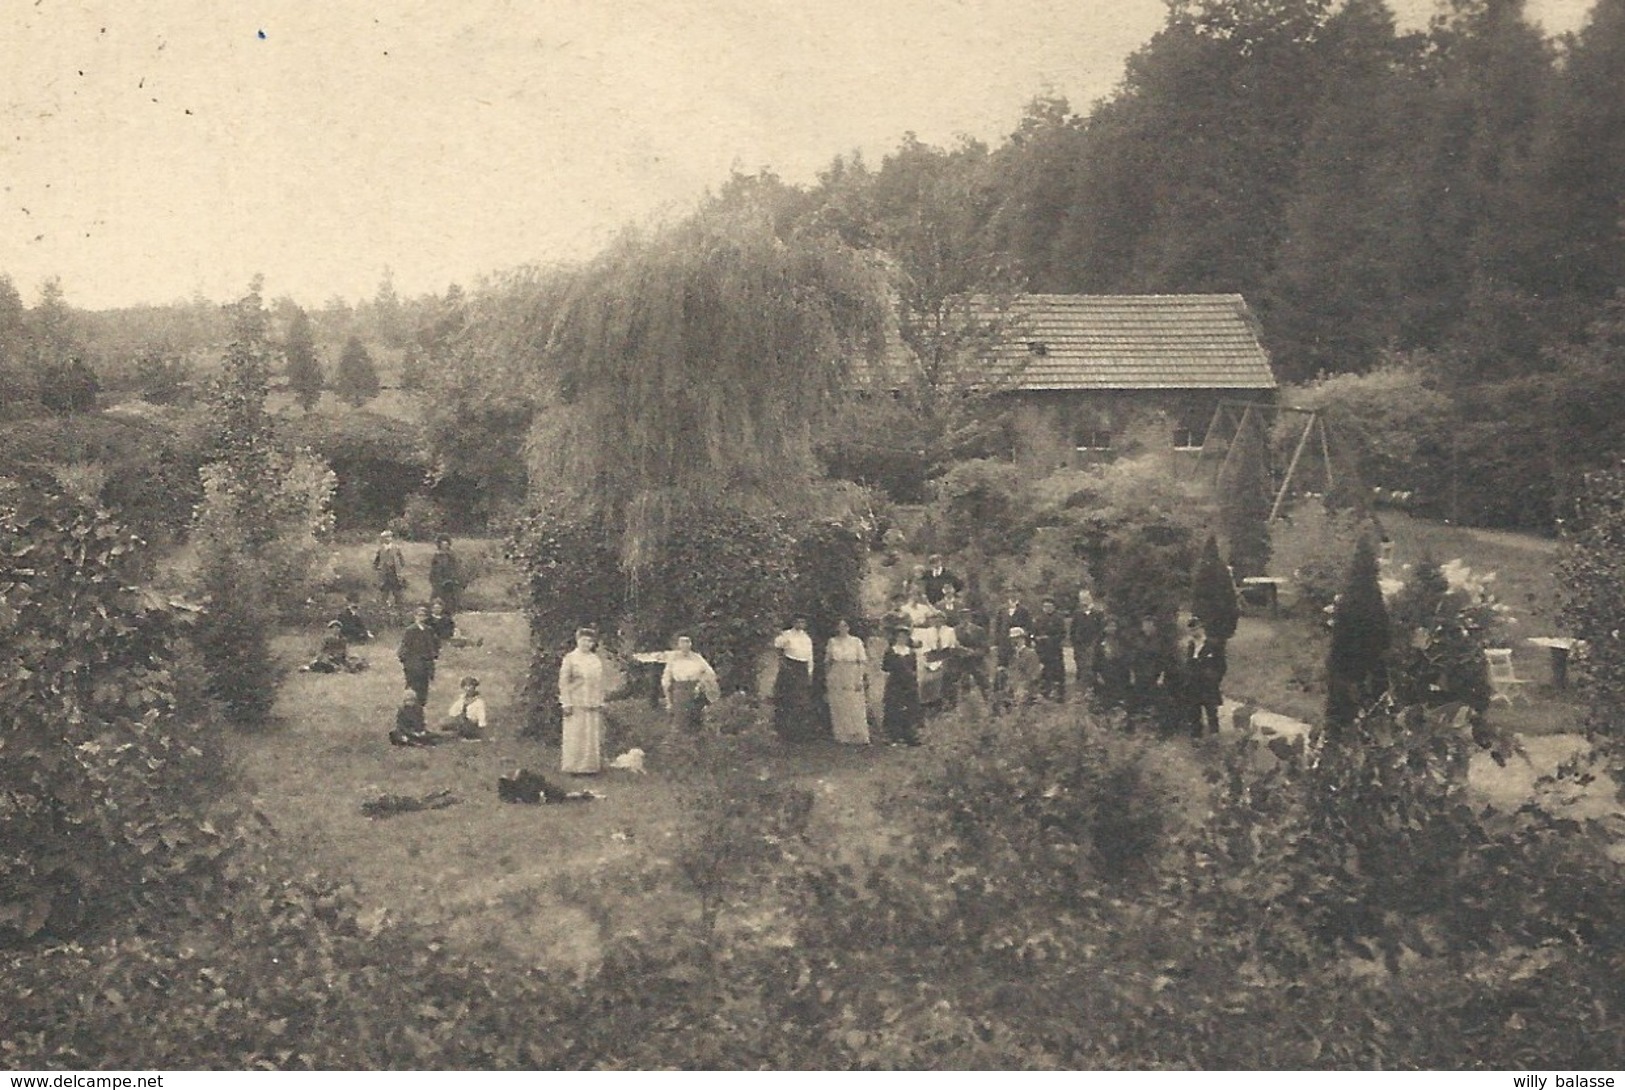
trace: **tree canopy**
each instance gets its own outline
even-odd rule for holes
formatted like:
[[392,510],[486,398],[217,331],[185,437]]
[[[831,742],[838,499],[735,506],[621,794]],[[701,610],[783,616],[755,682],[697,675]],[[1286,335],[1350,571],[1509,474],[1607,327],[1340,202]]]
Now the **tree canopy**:
[[532,448],[532,479],[599,510],[624,529],[623,557],[634,568],[647,559],[676,514],[691,500],[725,496],[747,504],[754,498],[784,503],[814,471],[810,428],[843,390],[853,357],[879,348],[886,319],[886,297],[878,270],[828,233],[779,234],[761,208],[711,208],[680,225],[649,236],[629,235],[604,255],[568,278],[538,349],[546,364],[538,370],[543,386]]

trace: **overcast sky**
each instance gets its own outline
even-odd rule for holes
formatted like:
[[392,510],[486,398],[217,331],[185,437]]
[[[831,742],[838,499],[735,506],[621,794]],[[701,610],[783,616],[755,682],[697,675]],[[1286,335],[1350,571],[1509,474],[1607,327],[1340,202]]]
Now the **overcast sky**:
[[[267,275],[266,293],[316,305],[332,295],[371,296],[387,266],[404,296],[434,290],[521,263],[588,256],[624,223],[686,208],[735,169],[771,168],[791,182],[806,182],[837,154],[859,148],[875,162],[908,131],[939,145],[965,133],[993,142],[1012,129],[1035,93],[1063,93],[1080,110],[1115,86],[1125,59],[1162,24],[1163,0],[406,0],[365,4],[332,0],[201,3],[196,0],[0,0],[0,84],[5,121],[0,149],[0,264],[31,303],[43,278],[59,274],[72,304],[90,307],[238,296],[256,271]],[[1578,27],[1589,0],[1530,0],[1529,9],[1553,33]],[[1403,0],[1395,5],[1413,23],[1425,18],[1432,0]]]

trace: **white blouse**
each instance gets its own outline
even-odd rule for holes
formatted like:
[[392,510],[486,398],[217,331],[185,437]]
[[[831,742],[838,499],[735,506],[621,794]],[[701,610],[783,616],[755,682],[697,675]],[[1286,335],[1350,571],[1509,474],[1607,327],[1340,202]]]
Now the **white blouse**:
[[797,662],[805,662],[810,674],[812,671],[814,649],[811,637],[807,632],[795,629],[788,629],[781,632],[774,640],[774,646],[780,650],[785,657]]

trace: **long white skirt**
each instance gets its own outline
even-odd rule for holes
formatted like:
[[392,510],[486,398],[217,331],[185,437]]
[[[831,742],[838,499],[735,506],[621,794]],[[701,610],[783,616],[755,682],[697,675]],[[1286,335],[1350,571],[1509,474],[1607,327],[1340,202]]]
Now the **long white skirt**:
[[857,662],[837,662],[830,665],[826,674],[827,696],[834,737],[837,742],[856,745],[870,744],[867,716],[867,704],[864,684],[865,664]]
[[563,726],[561,770],[565,773],[596,773],[602,770],[602,749],[604,737],[604,717],[602,708],[582,708],[578,707],[564,717]]

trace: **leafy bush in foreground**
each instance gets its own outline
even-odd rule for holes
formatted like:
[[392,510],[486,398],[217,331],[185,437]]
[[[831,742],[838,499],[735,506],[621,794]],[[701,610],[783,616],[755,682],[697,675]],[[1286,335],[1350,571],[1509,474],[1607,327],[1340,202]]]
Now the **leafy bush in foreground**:
[[140,542],[101,512],[54,491],[48,481],[19,482],[8,478],[0,482],[0,754],[0,942],[30,937],[44,930],[70,934],[92,910],[117,914],[147,903],[177,877],[210,867],[222,850],[222,837],[208,820],[205,807],[218,776],[214,739],[187,708],[177,680],[180,635],[192,620],[192,609],[141,588],[133,577],[142,559]]
[[609,943],[599,968],[582,980],[477,960],[319,880],[284,881],[278,864],[239,867],[231,884],[180,913],[126,926],[92,941],[13,954],[0,964],[14,990],[0,1046],[11,1066],[614,1069],[1514,1068],[1556,1055],[1573,1068],[1616,1068],[1625,1034],[1625,904],[1620,873],[1596,838],[1532,810],[1501,816],[1472,811],[1439,756],[1453,744],[1444,720],[1360,727],[1369,745],[1281,763],[1246,746],[1220,752],[1211,797],[1176,806],[1170,790],[1189,744],[1140,742],[1066,708],[990,723],[971,701],[905,766],[887,835],[868,853],[848,842],[817,847],[817,817],[803,829],[805,791],[762,770],[774,757],[755,740],[698,740],[673,759],[708,798],[690,816],[713,833],[681,849],[727,918],[714,929],[655,925]]

